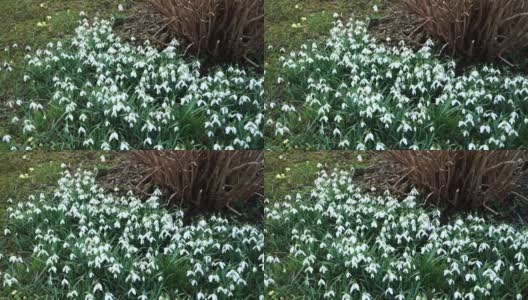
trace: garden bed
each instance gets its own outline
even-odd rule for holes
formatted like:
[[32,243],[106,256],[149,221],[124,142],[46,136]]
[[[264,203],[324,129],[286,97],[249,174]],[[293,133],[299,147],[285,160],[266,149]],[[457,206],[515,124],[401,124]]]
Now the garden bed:
[[[263,296],[263,251],[264,243],[261,222],[256,219],[248,220],[222,213],[207,212],[189,217],[187,208],[164,205],[170,197],[154,187],[147,192],[143,189],[134,188],[146,175],[146,166],[131,168],[131,154],[86,152],[78,152],[73,162],[55,168],[55,161],[51,161],[45,186],[36,184],[34,178],[41,171],[39,165],[30,163],[39,159],[36,151],[25,158],[30,165],[28,174],[9,173],[4,178],[15,184],[27,183],[27,190],[13,194],[4,191],[4,185],[0,186],[0,201],[3,212],[2,233],[5,237],[0,244],[0,297],[35,297],[38,290],[38,296],[57,298],[120,299],[124,298],[155,299],[193,298],[204,299],[224,298],[251,299]],[[80,165],[88,168],[99,165],[93,172],[75,168]]]
[[[24,52],[19,50],[20,45],[8,45],[2,56],[2,64],[0,70],[0,84],[7,87],[9,94],[5,96],[0,131],[4,148],[14,150],[32,150],[36,149],[55,150],[91,149],[96,150],[169,149],[259,149],[263,147],[263,79],[258,70],[246,66],[241,68],[234,64],[210,65],[204,69],[202,64],[203,58],[191,57],[180,43],[174,40],[153,43],[159,48],[151,46],[147,35],[156,40],[158,31],[163,30],[162,19],[152,25],[160,28],[153,34],[150,30],[137,38],[126,34],[139,26],[144,19],[150,17],[138,7],[133,6],[127,11],[136,11],[133,17],[128,18],[124,13],[114,15],[106,20],[87,16],[83,11],[73,36],[67,35],[44,44],[35,42],[35,48],[26,45]],[[123,35],[129,42],[121,40]]]
[[387,193],[376,195],[360,190],[349,171],[321,171],[311,187],[278,200],[270,194],[266,208],[266,277],[267,295],[272,298],[317,297],[321,298],[368,299],[393,298],[397,299],[418,298],[513,298],[522,299],[528,287],[528,277],[525,262],[528,235],[525,227],[491,222],[475,214],[461,215],[445,223],[440,221],[442,213],[438,210],[426,208],[422,205],[423,198],[415,191],[400,199]]

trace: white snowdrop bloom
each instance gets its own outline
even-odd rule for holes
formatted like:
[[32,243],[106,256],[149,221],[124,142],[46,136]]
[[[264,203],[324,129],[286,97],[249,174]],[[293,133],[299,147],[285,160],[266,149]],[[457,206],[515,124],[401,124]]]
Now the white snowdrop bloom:
[[[111,22],[96,19],[92,21],[82,20],[74,35],[63,43],[50,43],[45,50],[39,50],[27,55],[25,64],[32,67],[23,75],[26,81],[49,77],[54,83],[49,87],[50,95],[37,95],[36,100],[47,96],[51,105],[44,107],[40,101],[19,100],[23,118],[13,118],[13,123],[18,124],[23,134],[31,134],[37,141],[24,148],[48,147],[52,144],[56,147],[74,149],[97,149],[110,150],[165,148],[173,149],[186,147],[194,142],[196,135],[208,134],[209,138],[201,142],[201,147],[211,149],[215,144],[226,145],[238,149],[259,149],[263,140],[263,77],[228,65],[211,74],[202,74],[199,62],[186,60],[174,40],[163,50],[158,50],[147,43],[136,47],[121,40],[113,31]],[[34,133],[45,129],[35,126],[43,115],[56,125],[45,135],[38,135]],[[65,116],[58,119],[53,112],[48,114],[49,106],[68,112]],[[77,133],[88,135],[90,139],[67,138]],[[206,130],[201,125],[211,124],[213,128]],[[176,128],[187,128],[183,132]],[[69,68],[63,68],[66,61]],[[121,143],[111,143],[115,140]]]
[[78,292],[74,290],[75,291],[72,291],[68,292],[68,293],[66,297],[69,298],[74,298],[74,299],[78,297],[79,296]]
[[374,141],[374,135],[372,133],[369,133],[365,136],[364,140],[365,145],[368,141]]
[[326,284],[326,282],[322,279],[321,278],[318,282],[318,286],[325,286]]
[[[367,32],[368,23],[351,19],[347,22],[336,20],[323,47],[305,46],[279,58],[280,66],[277,77],[281,83],[287,83],[292,97],[300,102],[296,112],[280,111],[276,105],[264,106],[270,114],[265,126],[274,127],[275,135],[296,135],[295,146],[308,145],[318,148],[381,149],[378,143],[368,143],[370,133],[375,134],[377,142],[383,144],[385,149],[439,149],[441,144],[458,149],[480,148],[480,145],[487,145],[491,149],[516,148],[524,144],[520,132],[526,132],[526,116],[528,112],[524,104],[528,98],[520,95],[528,94],[528,80],[526,76],[501,75],[485,66],[479,66],[462,74],[458,74],[456,62],[437,58],[433,52],[433,42],[429,39],[420,50],[416,51],[402,44],[392,47],[377,42]],[[335,126],[326,126],[330,119],[339,124],[340,135],[333,132]],[[407,134],[394,140],[394,131]],[[276,130],[278,122],[290,132]],[[487,141],[492,138],[501,142],[495,145]],[[444,120],[448,118],[453,122],[446,127]],[[495,108],[500,104],[501,110]]]
[[[316,286],[321,288],[321,293],[331,291],[335,293],[334,298],[388,298],[405,299],[407,291],[420,289],[433,290],[441,283],[444,288],[436,292],[435,297],[463,299],[494,296],[501,297],[504,293],[517,294],[521,287],[503,291],[502,286],[515,286],[511,279],[523,273],[526,268],[518,263],[524,260],[528,247],[519,248],[520,243],[527,244],[527,233],[513,226],[488,222],[483,218],[470,215],[445,222],[441,217],[441,212],[422,205],[423,197],[416,189],[399,199],[388,192],[368,194],[363,186],[355,185],[352,178],[353,172],[335,170],[331,173],[321,170],[312,186],[295,196],[285,196],[283,202],[277,199],[269,200],[274,204],[266,207],[268,231],[282,232],[279,240],[270,235],[270,256],[283,255],[282,260],[266,259],[268,277],[283,276],[276,271],[284,267],[284,261],[297,260],[299,264],[290,266],[289,272],[303,274],[303,279],[296,282],[301,288],[312,289]],[[434,280],[428,280],[430,269],[422,267],[432,256],[442,275]],[[500,279],[502,272],[513,272]],[[334,269],[340,269],[338,276]],[[288,255],[283,249],[289,249]]]
[[119,139],[119,134],[116,132],[112,132],[109,137],[109,142],[113,141],[114,140],[118,141]]
[[[130,192],[123,196],[113,195],[98,187],[93,173],[78,171],[74,175],[65,170],[54,193],[41,194],[38,202],[34,196],[29,196],[27,202],[20,201],[8,210],[8,223],[16,228],[22,226],[30,228],[23,238],[32,241],[35,246],[33,256],[28,257],[26,261],[15,255],[9,258],[10,262],[31,266],[65,288],[57,291],[56,297],[65,298],[77,298],[80,294],[89,299],[153,298],[160,290],[168,290],[174,270],[189,268],[183,278],[191,286],[197,286],[199,282],[209,282],[203,289],[205,297],[215,300],[218,291],[225,291],[222,295],[228,298],[237,298],[241,295],[263,294],[264,283],[258,273],[264,266],[264,234],[261,229],[247,224],[237,224],[218,216],[202,217],[192,224],[184,226],[184,212],[180,210],[166,210],[160,203],[161,192],[157,190],[147,200],[136,197]],[[15,275],[23,268],[12,268],[13,274],[4,275],[4,288],[16,285]],[[194,294],[178,291],[177,297],[193,298]],[[78,230],[61,230],[66,224],[74,226]],[[112,289],[116,286],[127,286],[126,290]],[[139,285],[150,288],[138,290]],[[99,278],[105,278],[105,282],[98,282]],[[82,268],[82,277],[78,272]]]
[[99,291],[101,291],[102,293],[103,289],[103,288],[101,284],[100,283],[96,283],[93,288],[92,294],[93,292],[94,294],[98,292]]

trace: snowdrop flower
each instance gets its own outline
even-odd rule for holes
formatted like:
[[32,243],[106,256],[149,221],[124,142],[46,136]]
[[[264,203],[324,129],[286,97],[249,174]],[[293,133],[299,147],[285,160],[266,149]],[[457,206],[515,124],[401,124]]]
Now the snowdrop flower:
[[[57,291],[57,297],[75,299],[81,296],[88,299],[118,299],[128,297],[150,299],[157,295],[159,290],[168,290],[166,278],[172,278],[172,271],[191,266],[183,279],[190,285],[195,285],[199,282],[209,282],[207,287],[203,287],[204,297],[214,300],[220,290],[226,298],[237,298],[241,295],[263,293],[262,277],[258,275],[264,264],[264,234],[261,229],[250,225],[235,224],[219,216],[203,218],[190,225],[184,225],[184,212],[179,210],[168,211],[159,204],[161,192],[157,191],[147,200],[137,198],[131,193],[121,196],[109,194],[97,185],[94,173],[79,170],[75,173],[64,172],[54,192],[40,195],[38,202],[34,196],[29,196],[27,202],[21,201],[7,209],[9,226],[32,228],[22,235],[35,245],[33,256],[22,257],[13,255],[8,259],[11,263],[32,266],[66,289]],[[13,268],[3,275],[3,286],[8,289],[17,284],[16,277],[23,268]],[[78,230],[72,231],[61,230],[67,224],[74,224]],[[127,286],[127,290],[120,294],[111,286]],[[138,286],[149,286],[153,289],[137,290]],[[71,272],[82,267],[83,273],[80,278],[78,272]],[[185,292],[185,298],[191,298],[196,295]],[[97,278],[106,278],[104,283]],[[45,264],[35,262],[44,260]]]
[[[50,43],[45,50],[38,50],[26,57],[25,64],[31,67],[23,77],[26,81],[36,78],[52,77],[53,84],[50,88],[50,103],[67,112],[63,119],[57,121],[56,129],[45,135],[34,134],[41,129],[34,127],[43,116],[53,118],[53,114],[47,114],[48,106],[44,107],[39,101],[17,100],[17,105],[21,106],[23,117],[16,116],[12,120],[24,133],[39,139],[33,144],[27,144],[25,148],[47,147],[52,143],[57,147],[76,149],[96,149],[109,150],[183,148],[193,144],[196,134],[210,137],[200,147],[211,149],[259,149],[263,139],[264,116],[262,112],[264,80],[262,76],[256,77],[244,70],[233,67],[227,67],[209,74],[201,74],[199,63],[186,60],[180,52],[177,41],[173,41],[162,51],[147,44],[136,47],[122,41],[113,31],[111,22],[96,19],[92,22],[83,19],[74,36],[65,42],[66,48],[61,42]],[[204,124],[191,124],[181,111],[187,111],[186,116],[193,115],[193,119],[202,120]],[[182,127],[189,128],[190,132],[177,129]],[[77,134],[84,135],[86,139],[78,139]],[[118,9],[125,9],[120,3]],[[71,138],[61,138],[70,134]],[[85,73],[89,69],[95,72]]]
[[[496,70],[483,66],[458,76],[456,62],[439,59],[433,56],[433,44],[430,39],[418,52],[402,44],[394,48],[377,42],[369,35],[366,22],[350,20],[346,23],[337,19],[323,48],[315,44],[310,47],[303,46],[279,58],[280,68],[277,77],[279,83],[288,83],[294,97],[303,104],[294,111],[280,111],[276,104],[263,107],[270,115],[265,125],[271,127],[276,136],[296,135],[296,143],[326,149],[344,148],[361,150],[384,149],[439,149],[443,144],[458,149],[497,149],[516,148],[523,144],[520,132],[525,132],[528,111],[523,103],[528,101],[528,76],[518,76],[498,75]],[[437,116],[440,111],[449,113],[449,117],[458,127],[443,132],[439,130]],[[331,119],[340,126],[336,132],[336,126],[327,126]],[[497,104],[505,106],[499,111],[495,110]],[[396,140],[393,131],[401,134]],[[300,126],[306,121],[312,126]],[[342,128],[354,128],[347,132]],[[375,12],[380,9],[374,5]]]
[[[528,236],[525,232],[509,225],[490,223],[481,218],[470,215],[447,223],[441,220],[441,211],[421,207],[422,195],[415,189],[401,200],[388,193],[367,194],[364,188],[356,185],[352,177],[353,172],[334,170],[331,174],[321,169],[313,185],[294,197],[287,195],[283,200],[275,199],[265,208],[268,230],[282,230],[280,238],[271,241],[270,253],[266,262],[269,286],[274,287],[278,268],[283,268],[284,261],[295,258],[300,263],[288,271],[302,273],[305,280],[297,280],[300,287],[312,290],[317,286],[317,293],[339,299],[360,298],[388,298],[405,299],[405,293],[414,289],[424,289],[433,290],[439,281],[445,283],[445,289],[437,293],[440,298],[471,299],[493,295],[502,296],[502,285],[515,286],[511,281],[516,275],[511,274],[501,279],[498,274],[505,272],[514,272],[518,275],[526,270],[525,258],[528,247],[520,248],[514,245],[527,244]],[[435,257],[442,273],[435,281],[426,280],[430,274],[420,266],[426,257]],[[346,273],[340,272],[338,276],[330,270],[346,268]],[[279,254],[286,256],[280,260],[271,259]],[[377,287],[370,290],[364,288],[358,282],[364,283],[366,287]],[[513,294],[521,292],[515,289],[507,292]],[[460,280],[464,281],[464,285],[456,284]],[[518,262],[521,268],[516,268]]]

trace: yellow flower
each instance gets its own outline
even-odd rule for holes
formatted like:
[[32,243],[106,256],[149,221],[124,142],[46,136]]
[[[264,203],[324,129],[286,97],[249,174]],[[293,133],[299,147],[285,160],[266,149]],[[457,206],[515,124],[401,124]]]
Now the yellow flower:
[[276,177],[277,180],[285,179],[286,177],[286,175],[284,174],[277,174]]

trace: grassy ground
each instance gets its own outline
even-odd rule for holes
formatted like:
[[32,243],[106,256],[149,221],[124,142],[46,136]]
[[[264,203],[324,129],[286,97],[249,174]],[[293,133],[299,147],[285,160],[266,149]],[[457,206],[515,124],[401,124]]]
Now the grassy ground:
[[[311,186],[316,177],[320,169],[319,164],[321,164],[321,168],[328,170],[336,168],[344,170],[349,170],[353,168],[357,170],[365,169],[369,164],[369,155],[363,152],[349,151],[307,151],[292,150],[288,151],[266,151],[265,156],[265,190],[266,196],[271,202],[282,200],[284,196],[304,190],[307,186]],[[360,154],[362,161],[357,160]]]
[[[20,76],[25,49],[28,45],[33,49],[45,47],[47,43],[65,38],[73,33],[81,17],[79,13],[84,12],[88,18],[97,16],[101,18],[123,17],[132,9],[134,0],[49,0],[45,1],[39,0],[0,0],[0,19],[2,23],[0,30],[0,65],[7,61],[15,70],[7,76],[0,75],[0,137],[8,132],[9,122],[13,112],[4,105],[6,101],[11,100],[16,91],[22,91],[25,87]],[[0,151],[7,150],[5,143],[0,143]],[[124,11],[119,13],[118,4],[123,4]],[[13,48],[14,43],[17,47]]]
[[[31,194],[48,191],[53,189],[63,170],[61,166],[64,163],[68,169],[73,170],[80,168],[91,170],[96,167],[103,169],[111,167],[114,164],[112,158],[116,155],[108,152],[76,151],[70,151],[66,152],[0,152],[0,161],[2,162],[0,168],[0,228],[2,228],[3,214],[7,206],[7,200],[11,198],[15,201],[24,199]],[[107,162],[101,162],[100,157],[104,154]]]
[[[288,151],[266,151],[265,156],[265,195],[271,204],[277,201],[283,201],[285,195],[294,195],[298,192],[304,192],[313,186],[313,181],[317,178],[317,174],[321,169],[330,170],[337,168],[343,170],[349,170],[354,167],[355,171],[365,169],[370,163],[370,155],[364,152],[350,151],[307,151],[292,150]],[[291,260],[283,265],[287,273],[277,272],[275,275],[281,276],[286,275],[284,283],[279,290],[269,289],[266,292],[266,297],[270,299],[303,299],[310,296],[303,294],[305,290],[297,284],[299,280],[296,267],[299,263],[295,260]],[[266,250],[282,259],[286,260],[288,252],[280,252],[270,251],[270,249],[274,249],[273,243],[278,242],[275,240],[266,241]],[[361,155],[362,160],[358,161],[358,155]]]
[[[284,99],[285,95],[276,87],[277,73],[279,66],[279,57],[284,53],[299,49],[301,45],[316,41],[322,41],[326,38],[334,20],[333,13],[338,13],[343,19],[353,16],[364,18],[372,14],[374,5],[381,5],[385,0],[337,0],[333,1],[319,0],[266,0],[265,5],[265,44],[266,48],[265,59],[265,92],[267,101],[286,101],[291,102],[299,99]],[[273,136],[268,133],[267,137]]]
[[[19,201],[25,201],[29,195],[37,195],[42,192],[52,191],[56,186],[63,169],[61,165],[65,164],[68,170],[74,170],[78,168],[89,170],[96,168],[101,170],[109,168],[113,166],[115,161],[116,155],[105,151],[104,155],[107,161],[101,162],[100,157],[104,154],[100,152],[80,151],[70,151],[68,152],[0,152],[0,230],[3,234],[4,225],[6,218],[5,214],[8,206],[8,199],[11,199],[15,205]],[[11,239],[0,239],[0,248],[4,254],[13,247]],[[2,289],[0,289],[0,299],[11,299],[11,295],[6,295],[2,293]]]

